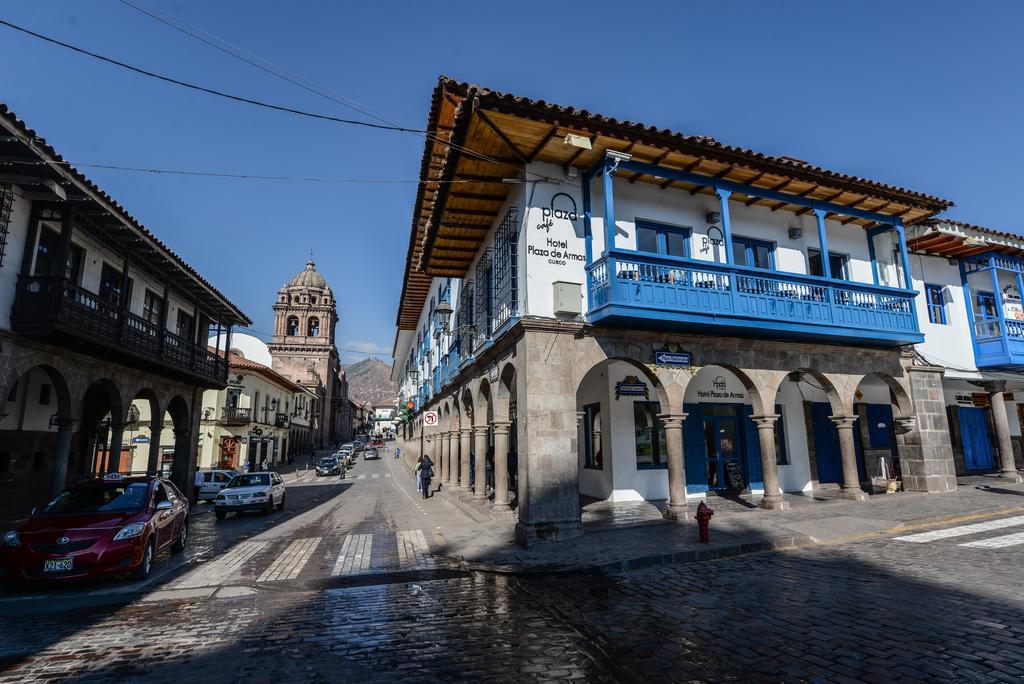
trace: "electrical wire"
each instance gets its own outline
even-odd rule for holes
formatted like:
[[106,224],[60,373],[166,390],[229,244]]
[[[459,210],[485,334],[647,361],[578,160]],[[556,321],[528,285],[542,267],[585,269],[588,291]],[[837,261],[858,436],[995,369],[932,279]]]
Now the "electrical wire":
[[[389,124],[378,124],[317,113],[228,93],[156,73],[91,51],[39,33],[0,18],[0,25],[5,26],[41,40],[134,72],[185,88],[238,102],[272,110],[330,122],[366,127],[373,129],[412,133],[425,136],[432,141],[482,161],[502,165],[501,161],[475,151],[436,137],[426,130]],[[562,183],[560,179],[554,178],[535,172],[524,170],[526,174],[536,176],[543,182]]]
[[[245,49],[203,28],[139,0],[118,0],[123,4],[173,29],[198,40],[209,46],[270,74],[317,95],[386,124],[421,135],[428,140],[490,163],[501,164],[500,161],[486,155],[442,139],[429,131],[404,127],[395,121],[374,112],[367,107],[349,98],[334,92],[324,86],[293,72],[263,57]],[[525,173],[552,181],[561,182],[535,172],[525,171]]]
[[[472,180],[460,180],[384,179],[301,176],[286,176],[247,174],[226,172],[167,169],[94,163],[80,163],[67,161],[45,160],[5,160],[0,163],[0,167],[11,164],[35,166],[46,165],[91,168],[157,174],[194,176],[249,180],[297,181],[302,182],[403,184],[417,184],[436,183],[451,184],[472,183],[477,182]],[[530,180],[508,179],[502,182],[511,184],[543,182],[540,180]]]
[[311,112],[228,93],[153,72],[70,44],[36,32],[4,20],[0,18],[0,24],[44,41],[128,70],[140,74],[189,89],[227,99],[260,107],[306,117],[340,123],[401,132],[424,133],[423,129],[414,129],[397,126],[343,118]]

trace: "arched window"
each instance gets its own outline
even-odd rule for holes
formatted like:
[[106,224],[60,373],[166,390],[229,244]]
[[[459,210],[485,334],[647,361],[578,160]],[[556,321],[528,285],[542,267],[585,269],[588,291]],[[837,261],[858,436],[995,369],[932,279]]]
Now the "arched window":
[[311,337],[315,337],[319,336],[320,326],[319,319],[316,317],[311,317],[308,322],[308,331],[307,335]]
[[287,320],[286,326],[287,336],[297,336],[299,333],[299,322],[298,317],[294,316],[289,316]]

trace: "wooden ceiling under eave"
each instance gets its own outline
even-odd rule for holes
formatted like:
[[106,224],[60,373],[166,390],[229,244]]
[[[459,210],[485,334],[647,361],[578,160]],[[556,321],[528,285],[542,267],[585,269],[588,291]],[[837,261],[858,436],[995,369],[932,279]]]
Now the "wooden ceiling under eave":
[[[808,198],[900,218],[907,224],[932,216],[936,212],[909,202],[904,203],[865,192],[802,179],[776,171],[772,172],[653,146],[638,140],[628,141],[584,129],[531,120],[494,110],[480,108],[473,111],[464,147],[498,161],[489,161],[460,153],[445,204],[437,209],[439,224],[436,234],[427,238],[422,264],[429,275],[460,277],[464,275],[504,202],[509,186],[501,179],[519,177],[524,164],[534,161],[585,170],[600,161],[608,149],[630,154],[635,160],[709,177],[709,185],[697,185],[629,172],[622,174],[631,183],[642,182],[698,194],[714,194],[710,180],[724,179],[803,198]],[[811,209],[800,205],[734,193],[732,200],[802,215]],[[564,137],[571,132],[591,140],[592,150],[587,150],[564,144]],[[827,218],[869,227],[876,225],[871,221],[839,214]]]

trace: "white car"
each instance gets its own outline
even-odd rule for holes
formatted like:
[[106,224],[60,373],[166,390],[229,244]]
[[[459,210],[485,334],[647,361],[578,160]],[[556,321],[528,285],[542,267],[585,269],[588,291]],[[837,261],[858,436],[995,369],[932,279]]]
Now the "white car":
[[227,486],[231,479],[238,474],[236,471],[224,469],[202,472],[204,478],[203,483],[198,492],[198,500],[203,501],[213,501],[218,493]]
[[257,510],[269,515],[275,507],[283,510],[285,503],[285,487],[282,478],[275,472],[255,472],[236,475],[216,497],[214,501],[214,509],[217,520],[223,520],[229,512],[240,513],[247,510]]

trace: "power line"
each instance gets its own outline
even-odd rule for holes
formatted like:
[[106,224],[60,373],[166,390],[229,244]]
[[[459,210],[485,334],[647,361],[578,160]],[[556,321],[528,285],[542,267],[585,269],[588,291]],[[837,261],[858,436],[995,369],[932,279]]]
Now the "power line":
[[[0,162],[0,166],[15,164],[34,166],[47,165],[89,168],[146,173],[160,175],[178,175],[223,178],[229,179],[340,183],[399,184],[445,183],[449,184],[470,183],[477,182],[472,180],[457,180],[387,179],[299,176],[284,176],[205,171],[154,168],[108,164],[42,160],[38,161],[26,160],[7,160]],[[511,178],[503,181],[510,184],[532,183],[539,182]]]
[[316,119],[377,129],[422,134],[426,131],[387,124],[379,124],[316,113],[227,93],[153,72],[70,44],[30,30],[0,18],[0,24],[44,41],[128,70],[143,75],[186,88],[223,98],[264,108]]
[[[204,29],[142,1],[118,0],[123,4],[152,18],[211,47],[317,95],[389,125],[401,128],[401,125],[374,112],[365,106],[289,70],[261,56],[246,50]],[[498,160],[465,147],[440,138],[429,131],[414,129],[406,129],[422,136],[426,139],[484,161],[499,164]],[[527,174],[545,178],[542,174],[526,171]]]
[[[227,99],[264,108],[316,119],[377,129],[411,133],[425,136],[437,143],[462,152],[483,161],[496,164],[502,163],[498,160],[481,153],[468,149],[433,136],[429,131],[389,124],[379,124],[316,113],[236,95],[162,75],[73,45],[28,29],[0,18],[0,24],[44,41],[128,70],[140,74],[189,89]],[[531,175],[542,175],[527,171]]]
[[253,53],[179,17],[177,17],[147,3],[141,2],[136,3],[129,0],[118,0],[123,4],[158,21],[175,30],[190,36],[222,52],[317,95],[328,99],[360,113],[389,125],[400,125],[373,112],[354,100],[332,92],[323,87],[288,70],[273,62]]

